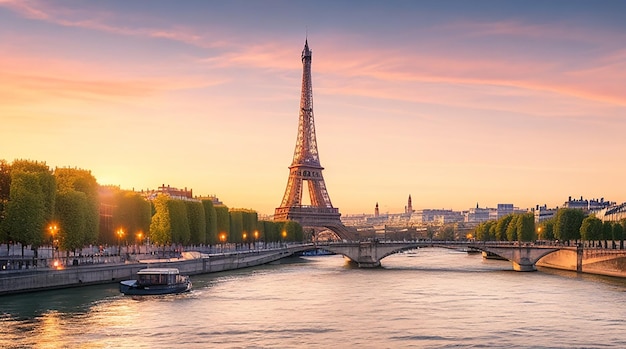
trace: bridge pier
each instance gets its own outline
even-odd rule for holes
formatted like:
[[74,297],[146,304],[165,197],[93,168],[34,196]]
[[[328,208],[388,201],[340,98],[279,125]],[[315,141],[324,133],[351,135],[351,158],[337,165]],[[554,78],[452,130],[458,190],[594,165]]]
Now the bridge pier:
[[528,272],[533,271],[537,271],[535,263],[534,263],[527,258],[523,258],[518,261],[520,262],[512,261],[513,269],[516,271]]

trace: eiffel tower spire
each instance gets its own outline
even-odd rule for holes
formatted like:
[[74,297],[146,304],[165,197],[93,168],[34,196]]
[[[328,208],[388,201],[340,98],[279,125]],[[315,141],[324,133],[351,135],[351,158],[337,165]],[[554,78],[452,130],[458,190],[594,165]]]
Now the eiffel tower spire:
[[[333,207],[327,191],[322,172],[323,168],[320,163],[315,131],[313,108],[313,97],[311,73],[312,52],[309,48],[308,38],[305,43],[301,58],[303,66],[301,98],[300,104],[298,134],[292,162],[289,168],[290,172],[287,185],[281,205],[275,212],[275,220],[297,220],[303,225],[314,225],[326,222],[340,223],[338,208]],[[302,204],[303,187],[306,182],[311,206]]]

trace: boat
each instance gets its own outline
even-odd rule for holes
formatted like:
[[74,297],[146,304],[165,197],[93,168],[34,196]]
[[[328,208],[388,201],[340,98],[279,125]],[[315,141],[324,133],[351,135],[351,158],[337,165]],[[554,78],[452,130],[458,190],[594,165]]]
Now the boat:
[[154,295],[173,294],[185,292],[191,290],[192,284],[188,276],[180,275],[179,270],[175,268],[148,268],[138,271],[136,280],[127,280],[121,281],[119,286],[120,292],[126,295]]

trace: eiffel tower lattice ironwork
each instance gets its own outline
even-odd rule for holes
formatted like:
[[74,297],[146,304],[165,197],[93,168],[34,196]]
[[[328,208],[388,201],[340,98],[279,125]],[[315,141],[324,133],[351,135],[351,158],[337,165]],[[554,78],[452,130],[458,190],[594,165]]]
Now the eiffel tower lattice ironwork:
[[[274,220],[278,221],[289,220],[294,220],[305,226],[329,227],[334,226],[344,228],[341,223],[339,210],[332,205],[322,173],[323,168],[320,163],[316,139],[313,110],[313,96],[311,76],[311,67],[312,53],[306,39],[301,58],[303,66],[302,85],[299,118],[298,134],[292,163],[289,167],[289,178],[281,206],[275,210]],[[310,205],[303,205],[302,199],[305,183],[308,188],[308,193],[310,200]],[[334,231],[338,230],[330,228]]]

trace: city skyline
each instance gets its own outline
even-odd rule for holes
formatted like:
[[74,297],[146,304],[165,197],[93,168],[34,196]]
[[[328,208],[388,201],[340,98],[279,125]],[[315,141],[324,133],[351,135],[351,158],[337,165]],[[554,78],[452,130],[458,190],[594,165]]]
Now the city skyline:
[[263,214],[273,214],[284,192],[297,134],[301,71],[300,54],[306,38],[312,51],[312,77],[315,120],[320,160],[331,201],[344,214],[372,213],[378,201],[381,212],[401,213],[410,194],[413,208],[442,208],[460,210],[511,203],[520,208],[561,205],[569,197],[626,202],[626,188],[618,185],[626,170],[620,155],[626,147],[626,46],[626,25],[619,16],[626,11],[626,3],[608,0],[600,6],[584,1],[557,1],[533,5],[495,1],[396,1],[388,3],[315,2],[260,1],[204,2],[134,2],[24,1],[0,0],[0,158],[9,161],[22,158],[43,161],[53,167],[80,167],[91,171],[100,184],[138,190],[167,186],[192,188],[195,195],[215,195],[230,207],[252,208]]

